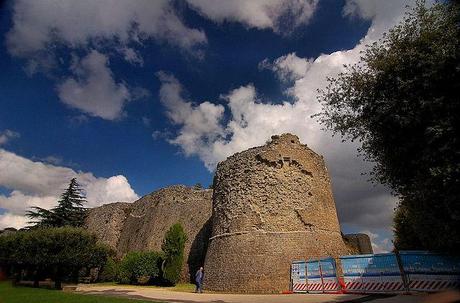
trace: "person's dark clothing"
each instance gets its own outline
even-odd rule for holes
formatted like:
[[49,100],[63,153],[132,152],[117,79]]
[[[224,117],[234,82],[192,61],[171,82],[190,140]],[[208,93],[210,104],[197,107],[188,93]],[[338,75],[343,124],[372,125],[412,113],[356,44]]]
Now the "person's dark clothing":
[[202,291],[202,283],[204,275],[202,270],[198,270],[195,275],[196,288],[195,292],[197,292],[201,293]]

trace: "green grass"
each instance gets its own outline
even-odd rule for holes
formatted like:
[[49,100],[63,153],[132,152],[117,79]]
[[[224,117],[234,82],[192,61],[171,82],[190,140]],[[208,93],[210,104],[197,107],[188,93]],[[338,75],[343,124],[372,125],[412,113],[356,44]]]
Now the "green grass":
[[152,301],[148,301],[133,299],[109,297],[108,296],[80,294],[46,289],[39,289],[27,287],[13,287],[10,282],[0,282],[0,303],[152,303]]

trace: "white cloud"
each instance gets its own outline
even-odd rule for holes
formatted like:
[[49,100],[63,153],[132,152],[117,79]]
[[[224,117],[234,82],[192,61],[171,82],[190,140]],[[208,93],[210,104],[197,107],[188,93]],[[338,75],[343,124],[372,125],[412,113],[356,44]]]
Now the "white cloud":
[[164,41],[190,51],[196,46],[207,42],[206,37],[203,31],[187,27],[173,9],[171,1],[165,0],[152,1],[148,0],[137,0],[125,1],[105,0],[91,1],[93,0],[63,1],[43,0],[39,1],[19,0],[14,3],[13,26],[7,35],[7,43],[8,49],[12,55],[33,59],[36,54],[48,51],[58,42],[72,48],[85,47],[90,43],[98,44],[105,39],[125,45],[132,43],[140,43],[144,40],[153,39]]
[[392,251],[394,247],[392,242],[390,238],[385,238],[381,239],[381,236],[368,230],[364,230],[359,233],[364,233],[368,235],[371,241],[372,249],[375,254],[380,253],[387,253]]
[[28,221],[29,221],[26,217],[22,216],[14,215],[9,213],[5,213],[5,214],[0,215],[0,229],[3,229],[9,227],[19,229],[27,225]]
[[134,49],[129,47],[123,47],[118,50],[123,54],[125,60],[131,63],[136,65],[143,66],[144,62],[142,57],[141,54]]
[[267,59],[264,59],[259,65],[259,69],[267,69],[271,70],[276,73],[279,79],[284,82],[294,81],[300,79],[305,76],[312,64],[312,60],[307,59],[298,57],[295,53],[291,53],[284,56],[282,56],[271,62]]
[[307,24],[315,11],[318,1],[316,0],[253,0],[249,1],[243,0],[235,0],[231,1],[221,0],[186,0],[190,5],[202,15],[216,22],[220,23],[226,21],[239,22],[250,28],[265,29],[271,29],[278,33],[288,33],[297,27],[303,24]]
[[21,135],[17,132],[7,129],[3,130],[5,131],[0,131],[0,145],[3,145],[7,143],[12,139],[19,138],[20,136]]
[[6,35],[6,45],[10,54],[27,60],[25,71],[31,76],[38,71],[45,71],[47,75],[57,70],[62,71],[67,69],[68,63],[58,50],[65,48],[88,55],[81,60],[77,59],[70,68],[71,76],[57,87],[60,99],[65,103],[90,115],[112,120],[121,117],[124,103],[131,97],[135,98],[135,91],[130,92],[124,83],[116,83],[108,64],[108,57],[104,54],[108,48],[114,48],[112,55],[121,55],[126,61],[139,66],[143,66],[143,58],[135,48],[151,39],[174,46],[187,53],[196,56],[202,56],[202,48],[208,41],[203,30],[191,28],[185,25],[175,10],[171,0],[134,0],[126,1],[104,0],[93,1],[89,0],[65,1],[43,0],[39,1],[27,0],[14,1],[12,20],[13,25]]
[[[183,126],[175,138],[169,142],[181,146],[186,155],[199,154],[205,158],[213,156],[208,149],[208,144],[215,141],[224,134],[220,124],[224,111],[224,107],[220,105],[215,105],[209,102],[204,102],[195,107],[182,97],[182,86],[175,77],[164,72],[158,72],[157,75],[162,83],[159,94],[161,102],[166,108],[166,112],[172,123]],[[156,132],[151,135],[157,137]],[[212,161],[210,158],[204,161]]]
[[[374,186],[367,181],[367,177],[360,174],[371,170],[371,164],[365,162],[357,156],[357,144],[348,142],[343,143],[339,137],[332,137],[331,133],[323,131],[321,125],[310,116],[320,111],[321,107],[317,100],[317,89],[324,88],[327,83],[326,77],[333,77],[343,70],[343,65],[357,62],[365,45],[377,39],[402,17],[407,2],[385,1],[375,1],[375,10],[372,14],[372,24],[367,34],[353,49],[334,52],[330,54],[323,54],[314,59],[298,57],[295,53],[288,54],[272,61],[264,60],[260,67],[272,69],[282,81],[289,81],[293,84],[285,92],[293,97],[294,102],[273,103],[269,100],[262,100],[258,97],[255,87],[251,84],[244,85],[220,97],[226,101],[226,119],[222,119],[220,105],[214,105],[207,100],[207,107],[219,109],[218,124],[204,124],[186,123],[184,119],[172,119],[174,123],[180,125],[178,135],[169,142],[179,146],[188,155],[197,155],[211,171],[217,163],[233,153],[255,146],[264,144],[271,135],[289,132],[297,134],[303,142],[325,157],[332,179],[334,193],[341,222],[356,228],[384,229],[389,233],[396,199],[383,186]],[[187,117],[200,111],[200,105],[193,106],[181,96],[182,88],[176,79],[173,86],[162,78],[161,96],[163,90],[168,90],[169,117]],[[190,136],[194,140],[180,140],[184,137]]]
[[0,195],[0,208],[4,208],[8,211],[0,216],[0,228],[4,228],[9,226],[18,227],[23,227],[27,220],[24,216],[25,212],[32,206],[39,206],[45,208],[50,208],[56,205],[59,196],[67,186],[71,178],[76,177],[86,193],[88,202],[87,207],[94,207],[107,203],[120,201],[127,202],[131,202],[138,199],[138,196],[131,187],[127,179],[121,175],[113,176],[108,178],[96,177],[91,173],[77,172],[69,168],[65,167],[48,164],[38,161],[34,161],[17,155],[4,149],[0,149],[0,186],[12,190],[8,195]]
[[124,84],[120,83],[116,83],[108,66],[108,57],[94,50],[81,60],[76,59],[72,67],[72,70],[76,77],[69,78],[57,86],[58,95],[62,102],[63,102],[71,107],[76,108],[88,114],[110,120],[113,120],[121,117],[124,105],[131,97],[130,92]]

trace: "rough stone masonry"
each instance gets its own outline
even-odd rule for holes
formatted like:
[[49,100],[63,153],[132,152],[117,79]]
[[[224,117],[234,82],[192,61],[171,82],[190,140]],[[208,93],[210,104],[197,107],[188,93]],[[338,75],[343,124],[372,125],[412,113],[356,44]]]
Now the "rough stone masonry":
[[102,206],[91,210],[86,226],[98,235],[99,239],[116,249],[120,257],[129,251],[159,249],[165,232],[174,222],[182,222],[189,238],[185,250],[185,263],[182,273],[183,282],[204,262],[205,272],[204,288],[217,291],[254,293],[277,292],[289,289],[290,273],[290,264],[292,260],[344,255],[354,253],[372,253],[369,237],[365,235],[342,235],[331,190],[331,183],[323,158],[301,143],[296,135],[284,134],[279,136],[272,136],[272,140],[264,146],[252,148],[229,157],[218,165],[213,184],[214,190],[199,190],[182,186],[172,186],[150,194],[133,203],[116,203]]

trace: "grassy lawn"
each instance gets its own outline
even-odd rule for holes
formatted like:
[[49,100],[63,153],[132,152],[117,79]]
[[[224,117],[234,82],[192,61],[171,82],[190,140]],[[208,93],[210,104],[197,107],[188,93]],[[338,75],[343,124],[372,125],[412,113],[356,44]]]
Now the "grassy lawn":
[[108,297],[97,295],[88,295],[44,289],[38,289],[26,287],[12,287],[11,282],[0,282],[0,303],[152,303],[152,301],[148,301],[131,299]]

